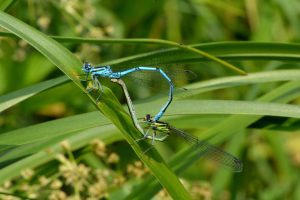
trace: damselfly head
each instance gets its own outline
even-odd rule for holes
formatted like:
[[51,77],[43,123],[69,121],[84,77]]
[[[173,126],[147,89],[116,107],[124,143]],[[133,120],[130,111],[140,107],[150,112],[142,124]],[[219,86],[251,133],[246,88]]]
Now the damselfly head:
[[150,114],[146,114],[146,115],[144,119],[145,121],[150,122],[152,121],[151,115]]
[[82,67],[82,70],[87,73],[89,73],[91,70],[92,69],[91,64],[90,64],[87,62],[85,62]]

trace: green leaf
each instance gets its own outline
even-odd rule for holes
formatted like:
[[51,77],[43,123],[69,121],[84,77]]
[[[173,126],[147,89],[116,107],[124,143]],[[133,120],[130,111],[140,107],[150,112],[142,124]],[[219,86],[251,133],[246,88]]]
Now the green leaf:
[[0,5],[0,11],[4,11],[8,9],[11,5],[17,1],[18,0],[1,0]]
[[[257,60],[264,60],[299,61],[300,57],[299,54],[300,52],[299,47],[300,45],[295,43],[263,42],[242,42],[227,42],[207,43],[195,44],[191,46],[202,50],[223,59],[246,60],[246,59]],[[177,48],[165,49],[139,54],[105,63],[106,64],[114,64],[130,66],[133,62],[136,65],[148,63],[150,64],[172,63],[177,63],[200,62],[208,59],[206,58],[197,56]],[[103,39],[86,38],[74,37],[68,37],[52,36],[55,40],[66,43],[87,43],[96,44],[113,43],[134,44],[138,43],[138,39],[109,39],[111,40]],[[151,60],[156,62],[155,63],[151,63]]]
[[[195,44],[190,46],[192,47],[216,56],[224,60],[236,60],[240,61],[249,60],[267,60],[290,61],[298,62],[300,58],[299,53],[299,44],[294,43],[264,42],[239,41],[237,42],[227,42],[207,43]],[[201,57],[184,50],[176,48],[169,48],[165,49],[139,54],[103,63],[101,65],[118,65],[122,66],[153,65],[173,63],[178,63],[202,62],[209,60],[205,57]],[[100,45],[109,43],[122,44],[140,44],[151,43],[151,40],[133,39],[99,39],[91,38],[71,37],[49,36],[59,42],[77,44],[87,43]],[[15,35],[5,32],[0,32],[1,36],[13,37]]]
[[[252,60],[265,60],[292,61],[299,62],[300,58],[300,45],[293,43],[288,43],[244,42],[220,42],[216,43],[208,43],[191,45],[194,47],[202,50],[218,57],[225,60],[235,60],[239,61]],[[168,49],[159,50],[136,55],[130,57],[122,58],[109,62],[103,63],[101,64],[114,66],[115,65],[125,66],[140,65],[166,64],[171,63],[191,63],[207,61],[206,58],[194,56],[194,55],[184,51],[173,48]]]
[[0,145],[21,145],[33,143],[42,140],[47,140],[53,137],[61,136],[65,134],[68,134],[81,131],[88,129],[106,125],[111,123],[98,112],[90,112],[92,113],[87,113],[61,119],[55,120],[50,121],[15,130],[0,134]]
[[17,91],[15,91],[6,95],[4,95],[0,96],[0,112],[1,112],[11,107],[16,104],[21,102],[41,92],[64,83],[69,80],[66,76],[63,76],[58,78],[42,82],[26,88],[21,89]]
[[[123,135],[140,158],[150,169],[152,173],[156,176],[172,197],[176,199],[190,199],[190,195],[184,188],[176,176],[172,173],[158,153],[154,150],[148,151],[147,156],[135,141],[141,135],[132,124],[129,115],[124,110],[112,92],[105,87],[102,96],[102,101],[97,104],[97,108],[116,125]],[[78,74],[81,64],[71,52],[55,41],[33,28],[13,17],[3,12],[0,12],[0,26],[13,33],[23,39],[35,48],[47,58],[70,78],[83,92],[86,89],[81,85]],[[95,97],[99,96],[96,94],[87,94],[95,104]],[[139,145],[145,146],[145,143]]]
[[[218,100],[184,100],[182,101],[178,101],[173,103],[172,107],[165,113],[168,115],[185,114],[183,115],[192,114],[224,114],[247,115],[272,116],[288,117],[295,118],[300,118],[300,107],[297,105],[289,105],[277,103],[260,102],[250,101],[240,101]],[[148,107],[146,103],[145,107]]]
[[[298,80],[300,79],[300,70],[276,70],[272,71],[252,73],[251,73],[246,76],[235,76],[212,79],[207,81],[198,82],[193,84],[191,84],[185,87],[191,91],[190,94],[193,95],[198,94],[209,91],[237,86],[239,86],[247,84],[253,84],[264,83],[281,81]],[[188,92],[187,95],[189,94]]]
[[[296,105],[290,105],[277,103],[242,101],[216,100],[183,100],[172,103],[172,109],[168,110],[166,116],[183,115],[210,114],[230,114],[247,115],[270,116],[300,118],[300,108]],[[105,125],[109,123],[96,112],[90,112],[92,113],[83,114],[58,120],[56,120],[8,132],[0,134],[0,145],[20,145],[30,143],[60,135],[67,134],[72,132]],[[137,107],[145,113],[151,113],[153,107],[158,107],[155,101],[149,103],[139,104]],[[140,115],[139,117],[144,117]]]

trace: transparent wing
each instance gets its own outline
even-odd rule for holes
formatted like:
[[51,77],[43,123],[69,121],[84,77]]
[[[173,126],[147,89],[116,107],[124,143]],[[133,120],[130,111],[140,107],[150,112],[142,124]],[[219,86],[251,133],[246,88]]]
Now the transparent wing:
[[175,127],[170,126],[170,133],[178,136],[182,138],[189,143],[194,145],[196,153],[198,154],[197,159],[202,158],[200,157],[205,157],[214,161],[220,164],[224,167],[232,171],[237,172],[241,172],[243,168],[243,165],[241,160],[230,154],[217,147],[206,142],[200,140],[196,137],[180,130],[175,128]]
[[[157,67],[162,69],[172,81],[175,84],[181,85],[187,83],[187,81],[193,80],[197,79],[197,74],[190,70],[181,69],[171,68],[166,68],[157,66]],[[124,78],[128,77],[130,78],[144,80],[148,82],[148,83],[152,81],[152,84],[155,80],[155,82],[160,81],[168,81],[157,71],[140,71],[132,73],[131,73],[124,77]]]
[[198,78],[197,74],[190,70],[180,69],[163,69],[164,71],[171,79],[176,81],[176,80],[180,81],[185,80],[194,80]]
[[[150,89],[149,90],[149,91],[156,92],[163,94],[168,95],[168,93],[170,86],[168,82],[159,72],[155,71],[139,71],[127,75],[121,78],[129,85],[136,85]],[[168,71],[164,70],[165,73],[170,77],[172,81],[175,86],[174,94],[175,98],[183,98],[187,96],[191,96],[191,95],[190,91],[185,88],[180,86],[187,84],[189,80],[194,79],[198,76],[197,75],[191,71],[187,70],[172,70],[171,73]]]
[[172,67],[170,66],[178,65],[178,63],[182,62],[182,54],[187,52],[177,51],[175,51],[175,52],[169,49],[161,49],[154,52],[156,53],[150,52],[139,54],[134,56],[128,57],[124,59],[120,59],[118,63],[112,64],[114,66],[122,68],[126,67],[125,68],[137,66],[167,66]]

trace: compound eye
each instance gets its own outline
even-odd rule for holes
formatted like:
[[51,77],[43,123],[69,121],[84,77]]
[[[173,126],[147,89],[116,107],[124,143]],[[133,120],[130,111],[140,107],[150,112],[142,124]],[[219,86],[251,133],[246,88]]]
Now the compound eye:
[[87,70],[91,69],[91,65],[88,63],[85,64],[85,69],[87,69]]
[[151,119],[151,118],[150,114],[146,114],[145,119],[146,121],[150,121]]

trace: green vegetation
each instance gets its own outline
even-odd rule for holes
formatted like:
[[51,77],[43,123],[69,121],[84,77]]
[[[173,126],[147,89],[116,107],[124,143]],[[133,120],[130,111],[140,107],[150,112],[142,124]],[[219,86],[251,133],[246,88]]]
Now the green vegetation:
[[[36,1],[2,0],[0,4],[0,157],[0,199],[171,199],[300,199],[299,158],[300,147],[299,119],[300,73],[299,69],[300,53],[300,23],[298,19],[300,4],[297,0],[283,1],[251,1],[165,0],[131,1],[55,0]],[[85,89],[88,83],[80,81],[81,65],[84,60],[97,64],[110,65],[114,68],[126,68],[139,65],[164,66],[171,70],[190,69],[198,75],[196,80],[180,80],[177,84],[189,91],[178,91],[174,100],[163,119],[175,126],[210,142],[240,158],[244,164],[243,173],[233,173],[206,159],[195,160],[194,149],[171,137],[164,143],[157,142],[149,152],[142,153],[151,146],[147,141],[135,142],[141,135],[134,127],[128,113],[122,90],[118,85],[100,80],[106,86],[99,102],[95,102],[96,92],[87,93]],[[155,88],[127,81],[139,118],[149,113],[155,114],[166,100],[167,91],[154,85],[157,80],[153,79],[148,82]]]

